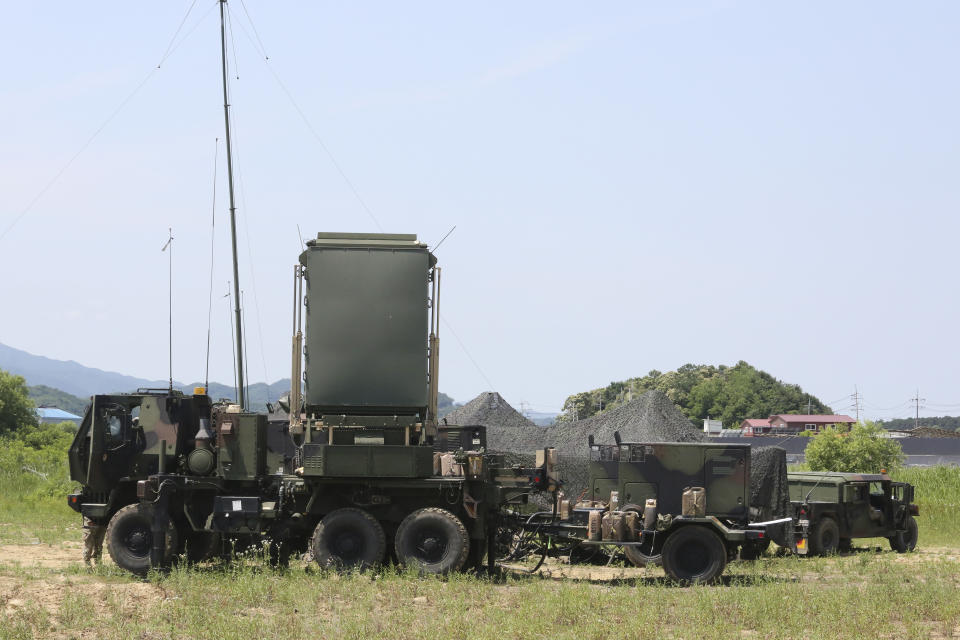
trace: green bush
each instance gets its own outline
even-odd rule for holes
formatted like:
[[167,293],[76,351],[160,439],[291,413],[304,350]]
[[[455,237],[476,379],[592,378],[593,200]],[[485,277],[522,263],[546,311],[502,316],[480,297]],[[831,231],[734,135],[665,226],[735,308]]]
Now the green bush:
[[824,471],[877,473],[882,469],[892,470],[900,467],[903,463],[904,458],[900,444],[892,439],[879,436],[884,432],[876,423],[868,422],[855,425],[850,431],[842,431],[835,428],[826,429],[812,438],[806,449],[806,461],[812,471]]
[[24,378],[0,369],[0,436],[15,432],[19,429],[37,425],[37,417],[34,403],[29,397]]

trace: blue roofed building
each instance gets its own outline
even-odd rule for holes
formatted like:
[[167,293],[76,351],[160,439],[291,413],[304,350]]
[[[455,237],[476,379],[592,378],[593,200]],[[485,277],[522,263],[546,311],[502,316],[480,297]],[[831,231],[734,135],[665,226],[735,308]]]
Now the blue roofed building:
[[82,417],[55,407],[39,407],[36,411],[40,423],[51,423],[72,422],[78,426],[82,420]]

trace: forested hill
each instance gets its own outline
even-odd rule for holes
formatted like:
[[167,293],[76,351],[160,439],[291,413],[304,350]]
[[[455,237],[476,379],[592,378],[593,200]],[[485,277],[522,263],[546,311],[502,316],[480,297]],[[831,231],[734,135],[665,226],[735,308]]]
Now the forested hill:
[[960,431],[960,417],[954,416],[940,416],[938,417],[920,417],[918,421],[913,418],[902,418],[878,421],[878,424],[885,429],[890,430],[897,430],[912,429],[916,426],[925,427],[934,427],[944,429],[950,431]]
[[735,428],[744,418],[763,418],[780,413],[834,413],[816,397],[804,392],[798,385],[785,383],[741,360],[734,367],[686,364],[675,371],[661,372],[654,369],[645,376],[612,383],[606,387],[572,395],[567,398],[558,421],[567,421],[589,417],[599,412],[601,405],[603,411],[621,406],[651,389],[662,390],[699,428],[706,417],[722,420],[725,428]]
[[82,417],[89,399],[83,399],[55,388],[44,385],[27,386],[28,395],[37,407],[55,407]]

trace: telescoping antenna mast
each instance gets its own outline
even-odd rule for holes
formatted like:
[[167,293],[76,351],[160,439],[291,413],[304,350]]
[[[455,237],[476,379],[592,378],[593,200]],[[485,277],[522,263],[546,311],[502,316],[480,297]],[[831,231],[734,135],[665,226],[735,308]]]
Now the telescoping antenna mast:
[[238,271],[237,242],[232,154],[228,90],[227,61],[227,53],[225,33],[225,21],[224,17],[226,0],[219,0],[221,44],[222,78],[224,102],[225,132],[228,176],[230,220],[232,246],[235,331],[236,346],[235,350],[237,373],[237,400],[242,409],[246,409],[245,385],[244,381],[243,336],[241,324],[240,287]]

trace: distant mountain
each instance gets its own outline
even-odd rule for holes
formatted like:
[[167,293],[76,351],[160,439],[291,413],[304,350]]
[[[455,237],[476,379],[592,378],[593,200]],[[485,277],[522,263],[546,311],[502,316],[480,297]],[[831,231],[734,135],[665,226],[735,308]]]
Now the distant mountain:
[[[139,388],[167,389],[168,380],[148,380],[84,366],[76,362],[50,359],[0,344],[0,369],[25,377],[35,403],[53,405],[73,413],[82,414],[90,395],[131,392]],[[290,379],[286,378],[269,384],[257,383],[248,385],[247,403],[251,410],[263,411],[267,402],[275,402],[290,389]],[[208,395],[215,400],[222,399],[236,400],[235,386],[211,382],[207,390]],[[192,394],[195,387],[203,386],[202,382],[186,384],[174,380],[174,387],[188,394]],[[453,399],[440,392],[439,404],[442,413],[453,408]]]
[[[152,388],[165,389],[169,384],[167,380],[149,380],[84,366],[74,361],[63,361],[35,355],[0,343],[0,368],[24,377],[31,390],[31,396],[37,404],[50,404],[74,413],[81,413],[91,395],[134,391],[139,388]],[[284,393],[289,391],[290,379],[284,379],[271,384],[259,383],[249,385],[248,404],[252,410],[262,410],[268,400],[274,402]],[[227,385],[211,382],[207,393],[215,399],[236,399],[233,385]],[[201,382],[186,384],[174,380],[174,387],[187,393],[192,393],[195,387],[202,386]]]
[[43,385],[60,390],[81,398],[85,398],[98,393],[109,393],[135,390],[139,387],[168,387],[168,380],[148,380],[83,366],[76,362],[57,360],[35,355],[4,345],[0,343],[0,368],[24,377],[30,386]]
[[533,412],[527,411],[526,417],[539,426],[549,426],[554,425],[559,414],[554,412]]

